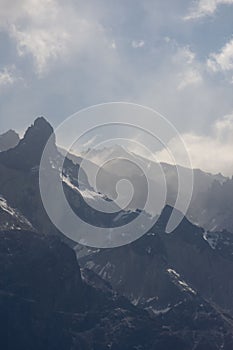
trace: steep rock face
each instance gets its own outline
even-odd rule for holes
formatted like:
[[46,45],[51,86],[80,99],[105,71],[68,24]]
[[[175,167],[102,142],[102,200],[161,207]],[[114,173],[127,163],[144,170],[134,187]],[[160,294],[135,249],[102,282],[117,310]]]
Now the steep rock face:
[[[24,137],[16,147],[6,152],[0,153],[0,193],[8,202],[11,207],[16,208],[30,221],[35,229],[46,234],[55,234],[62,235],[49,219],[43,205],[41,198],[39,184],[39,176],[40,162],[43,151],[49,137],[53,135],[50,140],[48,158],[41,168],[41,174],[47,187],[46,194],[48,198],[52,198],[55,205],[60,215],[59,219],[65,222],[67,226],[70,224],[63,206],[56,197],[58,190],[58,185],[62,182],[66,198],[74,212],[85,221],[91,224],[98,226],[121,225],[122,221],[129,220],[138,213],[121,213],[126,215],[118,220],[114,220],[119,216],[117,211],[121,209],[116,207],[116,213],[105,214],[92,208],[85,200],[87,198],[93,202],[101,204],[103,200],[108,201],[108,198],[94,191],[89,185],[86,174],[79,166],[74,164],[71,160],[61,155],[57,149],[51,125],[43,118],[38,118],[30,128],[26,132]],[[68,240],[64,235],[64,240]]]
[[[11,350],[31,349],[42,350],[90,350],[94,349],[103,350],[111,349],[118,350],[165,350],[216,349],[231,350],[233,338],[231,320],[226,316],[224,317],[201,299],[195,304],[190,301],[182,308],[178,305],[174,310],[165,313],[154,319],[150,318],[146,312],[132,305],[124,298],[119,296],[109,285],[91,271],[84,269],[81,274],[74,252],[56,237],[48,237],[30,232],[20,231],[0,232],[0,323],[1,331],[0,344],[1,348]],[[200,300],[202,304],[202,308],[200,313]]]
[[233,313],[233,303],[232,299],[233,291],[233,283],[230,277],[233,270],[233,264],[232,259],[227,259],[220,254],[218,250],[213,250],[203,236],[204,232],[202,229],[192,224],[185,218],[174,232],[168,235],[165,232],[166,225],[172,209],[168,205],[163,211],[158,221],[155,225],[148,233],[138,240],[128,245],[111,250],[104,250],[84,258],[80,259],[81,265],[91,268],[103,278],[109,282],[121,293],[133,301],[138,303],[147,308],[150,307],[156,311],[167,308],[186,298],[193,294],[192,291],[197,291],[208,300],[211,300],[227,311]]
[[[39,183],[39,167],[43,151],[46,144],[52,134],[50,145],[51,145],[47,167],[44,171],[47,177],[49,171],[60,172],[59,168],[64,161],[57,149],[55,142],[55,137],[53,134],[53,129],[49,123],[42,117],[36,119],[33,125],[28,128],[23,138],[16,147],[4,152],[0,152],[0,193],[7,201],[12,208],[16,208],[32,223],[33,227],[39,231],[49,234],[56,234],[61,235],[50,221],[44,209],[40,194]],[[79,167],[73,164],[70,160],[66,159],[64,163],[64,174],[71,176],[74,180],[78,177]],[[81,194],[75,193],[75,203],[81,202]],[[82,172],[82,178],[84,185],[89,186],[84,172]],[[55,193],[51,191],[52,197]]]
[[[84,291],[79,267],[74,254],[69,248],[56,237],[47,237],[32,232],[12,230],[8,232],[0,232],[1,246],[0,289],[10,294],[14,294],[23,299],[28,300],[33,300],[44,305],[52,310],[62,308],[68,312],[74,309],[78,311],[83,310],[84,306],[83,301],[83,295]],[[74,291],[79,292],[75,297]]]
[[225,230],[221,230],[223,231],[211,232],[205,232],[204,237],[209,244],[212,249],[216,250],[219,255],[228,260],[229,260],[233,261],[233,234]]
[[9,232],[0,232],[0,239],[1,243],[0,254],[0,274],[1,278],[0,287],[0,321],[3,337],[0,338],[1,348],[10,349],[50,349],[66,349],[70,342],[62,326],[61,317],[58,310],[62,310],[67,313],[74,309],[77,312],[84,309],[83,292],[83,286],[79,270],[74,256],[69,248],[55,238],[46,238],[31,232],[19,231],[11,231]]
[[[42,117],[36,119],[33,125],[27,129],[23,139],[20,141],[16,147],[0,154],[0,162],[6,166],[12,168],[20,170],[28,170],[34,167],[39,165],[42,153],[47,142],[49,138],[53,133],[53,129],[49,123]],[[55,136],[54,139],[54,152],[56,152],[55,141]]]
[[206,191],[199,194],[196,199],[194,204],[195,210],[193,214],[194,220],[198,220],[198,222],[208,230],[215,231],[227,230],[233,234],[233,217],[232,213],[233,203],[233,178],[229,179],[222,184],[217,181],[214,181],[211,187]]
[[15,147],[19,143],[20,139],[18,134],[13,130],[10,130],[4,133],[5,134],[0,135],[0,152],[9,150],[10,149]]
[[[74,254],[70,248],[56,238],[42,236],[27,232],[0,232],[0,274],[1,278],[0,287],[0,323],[3,336],[0,338],[1,348],[14,349],[62,349],[66,350],[79,349],[83,350],[96,349],[144,349],[153,349],[153,343],[157,341],[164,342],[165,334],[160,335],[161,327],[157,325],[143,312],[130,305],[125,299],[118,296],[96,276],[85,270],[84,282],[81,278],[80,271]],[[185,342],[180,338],[181,349],[185,349]],[[169,336],[175,340],[176,336]]]

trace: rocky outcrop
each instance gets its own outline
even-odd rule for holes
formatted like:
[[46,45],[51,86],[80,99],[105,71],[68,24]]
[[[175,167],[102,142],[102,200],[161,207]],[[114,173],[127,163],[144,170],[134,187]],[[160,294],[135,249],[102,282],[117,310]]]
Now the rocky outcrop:
[[13,130],[10,130],[4,133],[5,134],[0,135],[0,152],[9,150],[10,149],[15,147],[19,143],[20,139],[18,134]]

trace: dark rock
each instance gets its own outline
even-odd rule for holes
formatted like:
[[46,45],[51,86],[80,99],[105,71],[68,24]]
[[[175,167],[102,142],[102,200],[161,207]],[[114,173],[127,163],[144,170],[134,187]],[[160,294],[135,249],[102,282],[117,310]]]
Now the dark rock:
[[5,134],[0,135],[0,152],[9,150],[10,149],[15,147],[19,143],[20,139],[18,134],[13,130],[10,130],[4,133]]

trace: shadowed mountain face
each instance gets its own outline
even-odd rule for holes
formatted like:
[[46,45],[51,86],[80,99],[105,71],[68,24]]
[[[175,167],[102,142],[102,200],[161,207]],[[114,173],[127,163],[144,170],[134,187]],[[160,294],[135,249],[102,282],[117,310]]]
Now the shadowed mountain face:
[[[185,217],[174,233],[167,235],[165,229],[172,210],[171,206],[166,206],[156,224],[140,239],[128,245],[119,248],[102,250],[80,259],[81,272],[74,251],[63,242],[65,238],[50,221],[45,211],[40,197],[38,172],[41,156],[48,138],[52,135],[53,129],[43,118],[39,118],[27,131],[24,137],[15,148],[0,153],[0,325],[3,335],[0,339],[0,345],[2,349],[71,350],[77,349],[86,350],[191,350],[232,350],[233,346],[233,315],[233,284],[230,277],[233,269],[231,233],[225,232],[209,233],[192,224]],[[78,180],[80,166],[65,158],[62,175],[60,169],[63,158],[57,149],[54,138],[51,144],[51,151],[43,175],[48,178],[49,172],[55,172],[62,183],[66,197],[75,213],[97,226],[108,227],[114,222],[119,213],[106,216],[102,213],[90,208],[84,200],[86,196],[95,202],[104,198],[108,203],[109,199],[94,190],[89,184],[85,172],[81,174],[81,184]],[[134,216],[137,212],[120,212],[119,226]],[[48,195],[54,198],[55,192],[52,182],[48,188]],[[61,220],[66,220],[66,214],[61,209],[60,214]],[[173,180],[173,171],[168,166],[167,173]],[[227,182],[219,186],[225,188]]]
[[[20,211],[31,223],[35,229],[47,234],[60,234],[50,221],[45,211],[41,200],[39,186],[39,167],[42,154],[45,146],[48,140],[53,133],[53,128],[43,117],[36,119],[33,125],[28,128],[23,138],[16,147],[4,152],[0,152],[0,193],[7,202],[10,207]],[[51,142],[50,153],[48,161],[48,171],[52,169],[55,164],[60,164],[62,160],[55,144],[55,136],[52,136]],[[78,173],[79,167],[74,165],[70,160],[65,160],[64,170],[68,173],[72,173],[74,181]],[[77,193],[76,198],[76,203],[82,198]],[[87,181],[83,172],[83,182]]]
[[74,349],[86,350],[97,349],[134,350],[138,349],[147,350],[180,350],[203,349],[216,350],[220,348],[226,350],[232,349],[233,341],[232,320],[218,312],[200,298],[186,300],[183,306],[179,305],[173,310],[153,319],[149,317],[148,313],[134,306],[114,292],[109,285],[89,270],[83,270],[81,274],[74,252],[57,238],[53,237],[48,237],[30,232],[20,231],[2,232],[0,236],[0,321],[1,332],[0,343],[1,348],[11,350],[26,349],[47,350],[70,350]]
[[[114,295],[111,290],[98,284],[98,288],[91,286],[81,278],[80,270],[73,251],[55,237],[46,237],[28,232],[11,231],[0,233],[1,246],[0,251],[0,273],[1,277],[0,288],[0,321],[2,333],[0,340],[1,349],[59,349],[63,350],[74,349],[107,349],[108,344],[112,343],[115,349],[129,349],[138,344],[142,346],[145,342],[145,349],[149,349],[152,341],[152,330],[156,330],[156,326],[145,313],[138,311],[125,300]],[[128,346],[123,345],[126,340]]]
[[[46,233],[54,230],[49,221],[41,203],[38,185],[38,176],[39,166],[42,154],[49,137],[53,134],[53,128],[42,116],[27,130],[24,137],[15,148],[0,153],[0,192],[7,200],[11,206],[19,209],[32,223],[36,227]],[[219,175],[207,174],[199,170],[194,170],[194,187],[193,198],[188,213],[190,220],[199,224],[209,230],[221,230],[226,228],[229,232],[233,231],[233,225],[231,212],[232,204],[232,180],[227,180]],[[124,164],[117,159],[112,162],[108,162],[104,168],[100,170],[97,180],[97,189],[111,198],[116,198],[116,183],[123,177],[130,180],[136,190],[128,209],[131,210],[143,208],[147,195],[147,181],[140,171],[130,163]],[[89,208],[84,210],[85,204],[77,190],[75,195],[71,195],[74,191],[70,189],[67,181],[64,185],[66,193],[70,200],[72,208],[83,217],[85,216],[99,225],[108,224],[114,218],[110,215],[104,217]],[[80,169],[79,164],[75,165],[72,161],[80,163],[82,159],[77,159],[73,156],[68,155],[72,160],[66,158],[63,168],[64,174],[71,184],[79,187],[78,174],[80,175],[83,187],[92,190],[91,184],[84,171]],[[177,173],[174,166],[167,164],[161,164],[166,178],[168,190],[167,204],[173,205],[177,194]],[[55,135],[51,143],[51,152],[47,170],[58,170],[63,158],[55,143]],[[151,165],[149,174],[156,188],[160,188],[160,178],[157,174],[158,166],[140,156],[139,161],[143,168]],[[116,154],[117,158],[122,154],[133,160],[137,155],[130,154],[118,147]],[[88,168],[90,172],[96,170],[97,165],[89,162]],[[181,168],[185,176],[189,176],[190,169]],[[91,192],[96,197],[97,193]],[[77,198],[73,201],[71,197]]]
[[[105,196],[95,192],[89,185],[85,172],[77,165],[67,158],[64,158],[58,150],[55,143],[55,138],[52,127],[44,118],[38,118],[34,123],[26,132],[24,137],[16,147],[5,152],[0,152],[0,193],[11,208],[15,208],[31,223],[35,230],[48,234],[57,234],[63,237],[64,241],[69,241],[53,224],[50,220],[43,206],[39,185],[39,174],[41,157],[48,140],[50,138],[50,146],[46,161],[41,170],[41,174],[47,187],[46,194],[47,198],[52,198],[59,214],[59,220],[65,223],[67,227],[72,224],[67,218],[66,211],[60,200],[56,200],[57,188],[58,184],[62,183],[65,195],[73,211],[81,218],[85,221],[95,226],[104,227],[120,226],[123,221],[125,222],[129,221],[136,216],[138,212],[130,213],[126,213],[115,205],[115,212],[110,214],[95,210],[86,202],[86,198],[99,205],[104,202],[109,206],[109,199]],[[77,226],[77,235],[83,237],[84,233]]]
[[19,136],[15,131],[11,130],[10,130],[5,133],[1,135],[0,136],[0,152],[10,150],[8,149],[14,148],[18,144],[20,140]]
[[199,194],[196,198],[194,205],[193,218],[196,222],[196,220],[207,229],[212,231],[227,230],[233,233],[233,178],[232,178],[220,184],[218,181],[214,181],[207,191]]
[[[165,228],[171,212],[172,208],[168,206],[163,210],[160,218],[153,228],[144,236],[138,240],[128,245],[111,250],[104,250],[84,258],[80,261],[83,266],[90,268],[113,285],[116,290],[127,297],[135,303],[141,305],[145,308],[149,308],[156,313],[161,310],[169,308],[198,292],[207,299],[212,301],[220,307],[233,314],[233,283],[230,277],[233,270],[233,262],[228,248],[228,253],[223,256],[222,250],[214,250],[203,237],[204,231],[200,228],[191,224],[185,217],[177,229],[171,234],[165,234]],[[233,254],[233,250],[231,245],[231,254]]]
[[[39,165],[42,153],[47,142],[49,138],[53,133],[53,129],[49,123],[42,117],[37,118],[33,125],[27,129],[23,139],[18,143],[16,147],[0,154],[0,162],[6,166],[12,168],[25,171]],[[54,152],[56,152],[55,137],[54,138]]]
[[[36,120],[32,126],[28,128],[23,138],[16,147],[5,152],[0,152],[0,193],[7,201],[12,208],[17,208],[31,223],[35,229],[46,234],[55,234],[62,235],[49,219],[42,203],[39,185],[39,175],[40,163],[44,148],[50,138],[50,146],[46,161],[41,170],[41,174],[47,187],[46,195],[48,199],[52,197],[60,216],[59,220],[65,222],[69,228],[70,223],[67,219],[66,211],[60,200],[56,200],[57,188],[58,184],[62,182],[65,195],[71,207],[76,214],[85,221],[95,226],[104,227],[120,226],[122,221],[126,222],[138,215],[138,212],[125,212],[115,205],[115,212],[108,214],[94,209],[84,200],[87,198],[92,202],[100,204],[104,201],[109,206],[109,198],[94,191],[89,184],[86,174],[79,166],[74,164],[70,159],[64,158],[58,150],[55,143],[55,138],[52,127],[42,116]],[[76,228],[78,233],[79,227]],[[68,239],[63,236],[66,241]]]

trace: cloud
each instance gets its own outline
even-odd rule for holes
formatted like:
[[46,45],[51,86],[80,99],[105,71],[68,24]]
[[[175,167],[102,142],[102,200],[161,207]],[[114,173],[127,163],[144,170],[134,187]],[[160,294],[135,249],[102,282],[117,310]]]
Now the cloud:
[[184,90],[189,87],[193,87],[194,88],[200,85],[203,81],[202,72],[203,68],[200,62],[196,59],[196,55],[194,51],[188,46],[180,46],[175,42],[173,42],[174,48],[171,47],[171,51],[170,62],[166,62],[167,66],[167,72],[170,76],[171,84],[173,83],[175,88],[179,91]]
[[[218,47],[220,40],[228,34],[229,24],[222,26],[215,22],[211,23],[211,32],[202,27],[193,31],[193,23],[181,21],[191,1],[181,0],[172,2],[147,0],[143,2],[137,1],[133,10],[128,2],[114,2],[106,0],[99,2],[84,0],[75,1],[47,0],[0,0],[0,15],[1,45],[1,67],[13,63],[26,83],[21,89],[13,88],[14,84],[7,91],[7,96],[1,93],[0,109],[3,128],[26,128],[36,115],[45,115],[55,127],[71,114],[82,108],[95,104],[112,101],[128,101],[146,105],[156,109],[169,119],[182,133],[190,131],[208,133],[206,126],[219,116],[229,113],[233,107],[231,86],[217,74],[212,74],[212,70],[207,70],[205,56],[212,52],[220,53],[212,47]],[[17,115],[17,121],[13,116]]]
[[227,43],[225,45],[218,53],[211,53],[207,61],[207,64],[208,68],[214,72],[224,71],[228,71],[233,70],[233,39],[232,39]]
[[196,85],[202,82],[202,77],[200,73],[196,70],[194,69],[190,69],[188,70],[182,74],[181,75],[181,80],[178,86],[178,90],[181,90],[187,87],[188,86],[192,85]]
[[[211,136],[200,135],[193,133],[186,133],[182,135],[182,137],[187,148],[193,167],[198,168],[213,173],[217,173],[221,172],[227,176],[233,176],[233,151],[232,153],[233,145],[233,113],[217,120],[211,127]],[[167,150],[164,149],[155,155],[158,159],[158,160],[172,163],[172,161]],[[178,143],[176,139],[172,139],[168,145],[168,149],[174,150],[179,153]]]
[[16,39],[17,43],[17,47],[19,56],[24,56],[28,54],[31,54],[34,60],[36,71],[39,75],[45,72],[47,68],[50,61],[55,61],[60,55],[65,55],[67,42],[69,37],[67,33],[60,31],[56,31],[52,33],[48,33],[48,31],[43,29],[34,29],[26,31],[20,31],[14,26],[12,29],[12,36]]
[[233,0],[198,0],[200,1],[196,1],[196,3],[193,7],[188,15],[184,17],[185,20],[189,20],[198,19],[207,16],[213,15],[217,9],[220,5],[229,5],[233,4]]
[[117,50],[117,46],[115,40],[113,40],[110,45],[111,48],[115,50],[116,48]]
[[34,61],[36,70],[39,75],[45,71],[50,60],[53,60],[64,53],[69,36],[62,26],[62,21],[59,26],[60,9],[57,1],[53,0],[22,0],[20,7],[17,3],[14,9],[12,5],[12,1],[7,2],[3,0],[1,5],[2,13],[0,20],[1,26],[16,43],[19,56],[31,55]]
[[133,40],[131,44],[133,48],[137,49],[138,48],[142,48],[145,44],[146,43],[142,40]]
[[63,3],[58,0],[21,0],[21,7],[16,4],[15,9],[12,5],[12,0],[8,4],[5,0],[1,0],[2,14],[0,14],[0,27],[8,33],[11,39],[15,41],[17,46],[17,51],[20,57],[28,56],[30,55],[33,59],[36,72],[40,77],[53,67],[54,63],[60,60],[63,62],[72,55],[81,54],[86,50],[93,46],[100,44],[105,45],[106,41],[105,32],[103,26],[92,16],[91,12],[85,11],[80,12],[78,6],[70,1]]
[[0,88],[3,87],[7,86],[12,85],[19,79],[16,74],[14,66],[7,66],[0,70]]
[[174,60],[177,61],[177,64],[181,64],[182,66],[181,70],[178,74],[178,83],[177,88],[178,90],[182,90],[191,85],[197,85],[201,83],[203,81],[202,76],[200,69],[200,64],[197,62],[195,53],[188,47],[178,47],[176,55]]
[[93,146],[95,142],[99,136],[100,135],[94,135],[94,136],[85,142],[81,144],[82,149],[84,149],[84,150],[89,147]]

